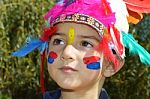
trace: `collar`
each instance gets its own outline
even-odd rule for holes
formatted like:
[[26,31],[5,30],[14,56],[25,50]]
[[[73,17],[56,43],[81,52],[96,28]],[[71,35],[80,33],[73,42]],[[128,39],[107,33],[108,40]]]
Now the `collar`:
[[[61,91],[62,90],[58,89],[57,90],[49,92],[50,91],[45,92],[43,96],[43,99],[59,99],[61,95]],[[102,88],[99,98],[100,99],[109,99],[109,97],[105,89],[103,88]]]

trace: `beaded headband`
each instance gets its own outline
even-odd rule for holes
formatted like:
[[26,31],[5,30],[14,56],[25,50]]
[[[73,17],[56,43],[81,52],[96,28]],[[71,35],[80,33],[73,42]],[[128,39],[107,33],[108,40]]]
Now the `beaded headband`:
[[87,15],[75,13],[76,14],[71,14],[67,15],[63,14],[57,17],[52,23],[55,24],[62,22],[74,22],[86,24],[90,25],[92,27],[98,31],[99,35],[102,35],[100,36],[104,35],[104,30],[105,26],[100,22],[94,18]]

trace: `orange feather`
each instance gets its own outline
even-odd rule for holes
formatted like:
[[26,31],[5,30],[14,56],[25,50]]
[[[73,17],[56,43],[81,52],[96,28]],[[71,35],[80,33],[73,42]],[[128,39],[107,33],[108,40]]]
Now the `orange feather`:
[[128,9],[129,9],[135,12],[140,13],[150,13],[150,0],[124,0],[124,1],[126,4]]
[[132,11],[128,9],[129,16],[127,18],[129,23],[138,24],[136,23],[140,22],[143,17],[143,15],[139,13]]

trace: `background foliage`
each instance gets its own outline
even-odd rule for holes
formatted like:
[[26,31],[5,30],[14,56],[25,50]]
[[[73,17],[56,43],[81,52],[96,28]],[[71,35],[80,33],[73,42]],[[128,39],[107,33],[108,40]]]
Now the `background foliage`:
[[[54,4],[55,0],[0,0],[0,99],[40,99],[42,98],[39,87],[39,60],[39,56],[38,52],[34,52],[30,54],[23,58],[12,57],[10,53],[21,47],[27,36],[31,35],[38,36],[41,34],[43,25],[44,23],[43,16]],[[121,71],[112,77],[106,80],[104,87],[105,87],[109,94],[111,99],[150,99],[150,68],[147,67],[139,62],[138,56],[129,56],[127,53],[126,61],[125,65]],[[131,25],[130,31],[141,45],[144,46],[150,53],[150,15],[146,14],[141,22],[137,25]],[[46,80],[45,82],[47,90],[54,90],[58,86],[52,81],[48,75],[47,70],[45,70],[45,76]]]

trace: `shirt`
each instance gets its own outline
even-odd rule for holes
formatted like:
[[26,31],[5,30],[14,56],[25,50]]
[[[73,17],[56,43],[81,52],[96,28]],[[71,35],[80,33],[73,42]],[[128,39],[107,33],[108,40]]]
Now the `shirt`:
[[[43,99],[59,99],[61,95],[61,90],[59,89],[54,91],[48,92],[50,91],[45,92],[43,96]],[[102,88],[99,98],[100,99],[109,99],[109,97],[105,89]]]

